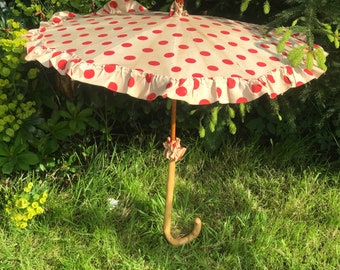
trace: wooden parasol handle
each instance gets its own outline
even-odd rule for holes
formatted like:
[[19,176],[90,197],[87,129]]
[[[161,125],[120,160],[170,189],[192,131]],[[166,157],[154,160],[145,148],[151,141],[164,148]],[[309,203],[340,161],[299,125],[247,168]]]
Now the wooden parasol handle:
[[[175,171],[176,161],[172,160],[169,160],[168,180],[167,185],[166,200],[164,222],[164,232],[165,236],[169,243],[175,246],[183,245],[195,239],[199,234],[201,230],[201,222],[200,218],[196,218],[193,231],[189,234],[183,237],[178,238],[174,238],[171,234],[171,219],[172,213],[173,199],[175,183]],[[172,103],[171,122],[171,139],[172,141],[176,140],[176,113],[177,101],[173,99]]]

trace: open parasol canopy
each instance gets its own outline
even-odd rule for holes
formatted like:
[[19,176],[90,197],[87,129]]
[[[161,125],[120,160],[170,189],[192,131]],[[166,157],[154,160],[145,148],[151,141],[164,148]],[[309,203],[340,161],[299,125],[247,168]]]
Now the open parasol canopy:
[[205,105],[217,102],[223,104],[249,102],[265,94],[273,98],[291,88],[298,87],[318,77],[325,72],[315,64],[310,70],[303,61],[298,67],[291,66],[287,58],[288,53],[296,46],[306,45],[300,36],[292,36],[286,43],[282,53],[278,53],[276,48],[281,38],[274,31],[268,32],[266,27],[250,23],[208,16],[189,15],[183,8],[183,0],[176,0],[172,5],[169,13],[149,11],[135,0],[111,0],[99,10],[91,14],[81,15],[66,11],[56,13],[48,22],[42,22],[39,28],[30,30],[27,35],[27,53],[26,60],[31,61],[36,60],[46,67],[54,67],[61,75],[68,75],[72,80],[104,87],[114,92],[127,94],[133,97],[150,101],[160,97],[172,99],[171,135],[164,144],[166,150],[164,154],[169,160],[169,169],[164,228],[165,236],[172,245],[184,244],[197,237],[201,229],[201,222],[198,217],[195,221],[195,227],[192,233],[182,238],[175,238],[171,236],[170,228],[175,172],[175,162],[181,158],[185,151],[176,135],[176,101],[180,100],[195,105]]

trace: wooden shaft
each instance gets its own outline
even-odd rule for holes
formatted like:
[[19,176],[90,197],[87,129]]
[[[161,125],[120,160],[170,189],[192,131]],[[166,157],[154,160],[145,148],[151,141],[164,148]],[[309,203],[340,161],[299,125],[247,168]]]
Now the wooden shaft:
[[[172,237],[171,232],[171,219],[172,213],[173,199],[175,183],[175,169],[176,165],[174,160],[169,160],[168,171],[168,177],[166,197],[165,211],[164,220],[164,233],[169,243],[175,246],[183,245],[195,239],[199,234],[201,230],[201,220],[196,217],[193,231],[188,235],[184,237],[180,238],[176,238]],[[177,101],[173,99],[172,103],[171,122],[171,139],[172,141],[176,140],[176,109]]]

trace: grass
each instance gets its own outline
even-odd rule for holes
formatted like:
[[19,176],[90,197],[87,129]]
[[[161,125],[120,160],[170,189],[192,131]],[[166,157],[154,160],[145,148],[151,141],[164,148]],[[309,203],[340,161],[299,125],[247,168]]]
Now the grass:
[[[184,159],[177,164],[177,180],[173,219],[173,232],[177,234],[190,231],[195,217],[199,216],[203,222],[202,232],[198,239],[187,245],[175,248],[168,244],[162,234],[167,162],[160,154],[160,147],[151,143],[143,147],[132,146],[114,150],[112,154],[101,152],[95,154],[88,168],[65,188],[58,188],[58,179],[36,179],[50,181],[52,188],[46,207],[46,212],[35,220],[28,229],[20,230],[9,226],[2,212],[0,216],[3,221],[0,228],[0,269],[7,269],[151,269],[327,269],[340,269],[340,173],[319,165],[307,164],[313,159],[303,150],[304,145],[297,143],[281,157],[276,148],[266,151],[255,146],[232,143],[223,146],[218,154],[209,155],[193,142]],[[108,206],[107,198],[119,199],[118,206],[111,211]],[[30,174],[21,181],[29,181],[34,175]]]

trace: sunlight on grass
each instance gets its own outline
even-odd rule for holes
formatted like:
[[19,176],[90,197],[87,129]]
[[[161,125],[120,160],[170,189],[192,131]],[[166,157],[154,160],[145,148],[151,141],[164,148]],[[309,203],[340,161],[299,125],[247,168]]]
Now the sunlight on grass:
[[[202,233],[196,241],[183,247],[175,248],[168,244],[162,234],[166,179],[167,175],[167,163],[160,154],[161,150],[152,144],[144,149],[132,146],[121,149],[114,149],[112,153],[96,153],[88,169],[68,186],[61,188],[55,183],[49,195],[45,213],[24,230],[9,227],[4,221],[0,229],[0,255],[1,269],[283,269],[339,269],[340,245],[340,215],[339,174],[314,165],[308,166],[302,161],[298,164],[287,159],[279,164],[277,158],[252,145],[243,146],[231,143],[224,146],[218,155],[209,155],[193,144],[182,161],[178,163],[176,192],[174,204],[173,223],[174,235],[190,231],[195,217],[199,216],[203,222]],[[111,210],[107,198],[118,199],[118,205]]]

